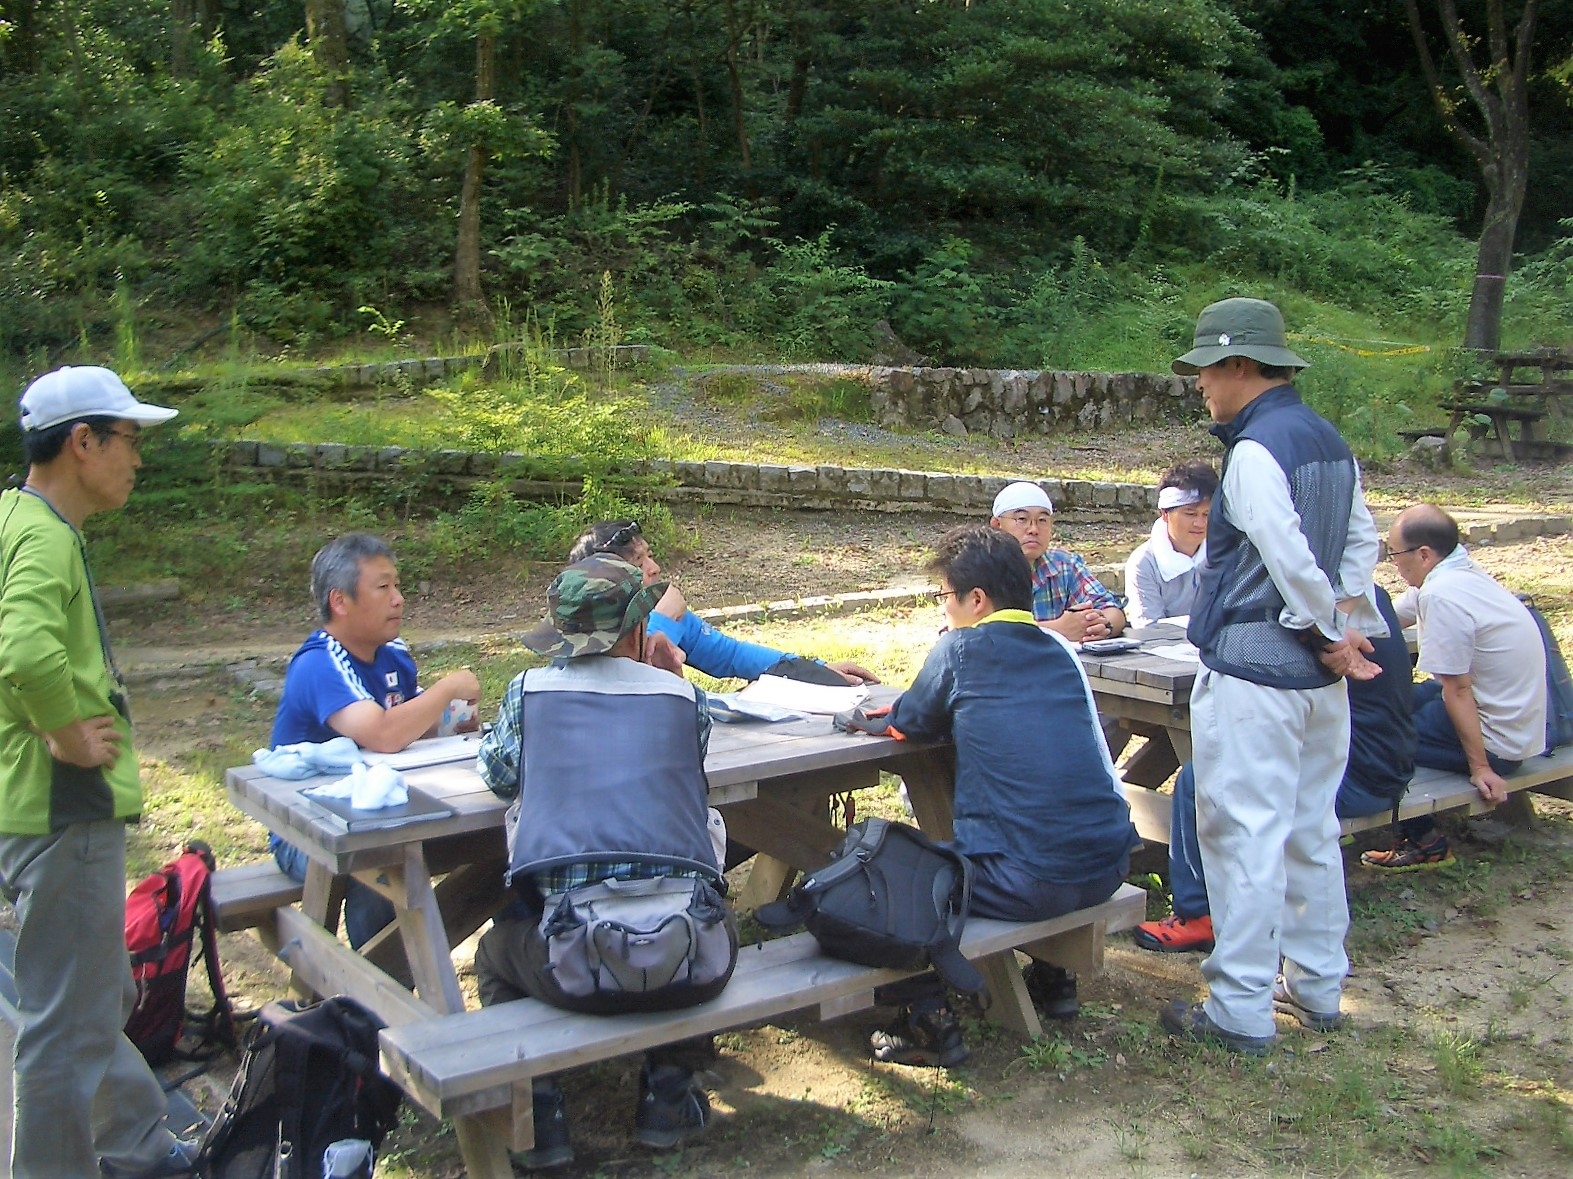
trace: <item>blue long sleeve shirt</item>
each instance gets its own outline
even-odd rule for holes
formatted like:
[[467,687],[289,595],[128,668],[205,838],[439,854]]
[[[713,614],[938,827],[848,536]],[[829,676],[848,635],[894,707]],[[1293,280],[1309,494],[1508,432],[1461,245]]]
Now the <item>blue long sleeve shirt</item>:
[[690,611],[686,611],[681,619],[675,621],[656,611],[649,616],[647,624],[650,631],[666,635],[686,656],[688,666],[715,678],[736,678],[753,681],[789,654],[784,652],[731,637],[717,630]]

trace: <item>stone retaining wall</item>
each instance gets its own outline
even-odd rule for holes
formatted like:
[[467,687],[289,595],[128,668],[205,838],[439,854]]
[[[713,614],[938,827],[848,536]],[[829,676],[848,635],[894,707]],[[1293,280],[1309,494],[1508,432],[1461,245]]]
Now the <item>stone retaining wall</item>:
[[935,367],[931,368],[876,368],[871,371],[872,403],[876,420],[885,427],[939,428],[958,437],[977,431],[1000,439],[1023,433],[1048,433],[1071,428],[1085,429],[1159,420],[1194,420],[1206,412],[1192,378],[1150,373],[991,370]]
[[[663,500],[700,500],[713,503],[826,509],[985,511],[1010,478],[891,469],[652,459],[621,463],[603,476],[614,483],[621,479],[646,482],[639,493]],[[576,493],[579,481],[531,478],[541,464],[529,455],[442,450],[423,452],[394,447],[241,441],[225,444],[224,464],[229,470],[267,479],[289,479],[350,484],[419,477],[459,492],[485,480],[512,480],[514,493],[524,498],[549,498]],[[1156,508],[1156,489],[1141,484],[1045,479],[1038,481],[1059,510],[1092,517],[1149,519]]]

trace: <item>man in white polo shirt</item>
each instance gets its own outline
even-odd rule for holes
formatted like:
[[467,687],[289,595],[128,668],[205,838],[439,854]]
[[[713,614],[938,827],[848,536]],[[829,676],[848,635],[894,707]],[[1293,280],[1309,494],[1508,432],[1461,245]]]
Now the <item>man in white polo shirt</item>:
[[[1418,741],[1416,765],[1465,773],[1488,802],[1499,803],[1508,796],[1503,776],[1514,772],[1523,760],[1545,751],[1547,705],[1545,651],[1537,625],[1525,605],[1474,562],[1460,543],[1457,523],[1445,511],[1429,503],[1409,507],[1396,518],[1388,535],[1388,556],[1411,588],[1393,603],[1402,625],[1417,624],[1419,644],[1418,668],[1433,678],[1414,686],[1412,702]],[[1428,815],[1401,822],[1399,840],[1391,850],[1365,852],[1362,863],[1391,872],[1436,868],[1453,860],[1448,843]]]

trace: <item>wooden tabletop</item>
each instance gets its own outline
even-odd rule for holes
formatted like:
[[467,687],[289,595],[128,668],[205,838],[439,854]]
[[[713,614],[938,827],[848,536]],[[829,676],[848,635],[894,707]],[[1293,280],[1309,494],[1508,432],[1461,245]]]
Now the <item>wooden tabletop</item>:
[[[254,766],[235,767],[226,772],[226,788],[233,804],[338,873],[397,861],[402,845],[453,837],[500,827],[507,804],[488,789],[474,768],[474,749],[457,753],[446,763],[403,770],[406,783],[449,807],[451,814],[388,827],[351,831],[345,820],[300,795],[301,791],[333,780],[328,776],[295,781],[271,778]],[[916,746],[875,737],[837,732],[828,716],[810,716],[803,719],[777,723],[714,724],[705,768],[713,806],[753,795],[752,786],[760,781],[874,762],[915,751]],[[871,703],[889,702],[898,690],[881,686],[871,697]]]
[[1154,653],[1155,649],[1186,643],[1184,628],[1169,622],[1129,630],[1126,635],[1142,642],[1142,650],[1107,656],[1081,653],[1082,663],[1095,693],[1117,697],[1123,696],[1157,700],[1164,703],[1181,704],[1187,702],[1200,665],[1193,659],[1173,659]]
[[[474,741],[461,749],[449,741],[446,763],[402,770],[407,784],[444,804],[452,814],[389,827],[351,831],[344,819],[301,796],[301,790],[329,782],[328,776],[296,781],[271,778],[253,765],[227,770],[226,785],[230,799],[240,809],[339,874],[397,862],[405,845],[500,829],[507,804],[487,788],[474,769]],[[713,806],[753,797],[757,782],[884,761],[919,751],[920,745],[834,731],[829,716],[814,716],[780,723],[714,724],[705,768]],[[1128,699],[1184,706],[1197,671],[1196,663],[1162,658],[1145,650],[1110,656],[1082,656],[1093,691],[1103,699]],[[1184,641],[1178,626],[1160,625],[1131,632],[1149,648]],[[888,703],[900,690],[883,684],[874,690],[869,705]],[[423,743],[416,743],[411,752],[419,755]]]

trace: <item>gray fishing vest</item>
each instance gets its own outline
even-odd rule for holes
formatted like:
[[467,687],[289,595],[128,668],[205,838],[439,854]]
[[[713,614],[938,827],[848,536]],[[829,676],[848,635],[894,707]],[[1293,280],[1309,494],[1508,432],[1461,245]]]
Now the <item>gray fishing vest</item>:
[[694,687],[677,676],[625,658],[588,656],[526,673],[522,694],[519,809],[508,874],[509,880],[578,861],[613,861],[652,856],[714,865],[715,856],[708,833],[707,787],[699,741]]

